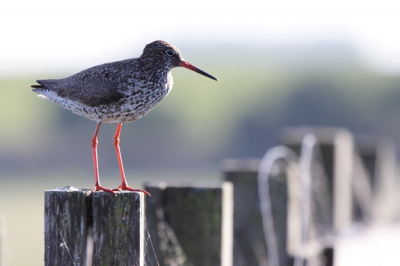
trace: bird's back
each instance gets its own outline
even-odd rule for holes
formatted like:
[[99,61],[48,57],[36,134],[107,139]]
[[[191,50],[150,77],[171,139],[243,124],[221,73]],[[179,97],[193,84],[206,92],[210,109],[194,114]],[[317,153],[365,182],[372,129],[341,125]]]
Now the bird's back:
[[150,79],[151,75],[148,70],[149,68],[140,64],[139,59],[126,59],[128,60],[119,61],[96,66],[82,71],[69,77],[62,79],[54,79],[38,80],[39,85],[32,85],[33,91],[37,93],[42,97],[52,101],[67,109],[71,110],[75,113],[93,120],[111,123],[124,123],[136,120],[143,116],[162,100],[168,93],[172,87],[172,76],[167,78],[169,71],[162,73],[157,73],[158,78],[155,82]]

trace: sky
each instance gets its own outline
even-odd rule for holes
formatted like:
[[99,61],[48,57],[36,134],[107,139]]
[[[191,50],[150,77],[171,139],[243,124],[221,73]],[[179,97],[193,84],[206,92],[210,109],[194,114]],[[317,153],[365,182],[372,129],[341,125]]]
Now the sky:
[[185,0],[151,1],[117,0],[110,1],[92,0],[71,0],[67,1],[43,0],[4,0],[0,5],[0,76],[11,75],[35,74],[47,71],[76,69],[126,58],[127,54],[137,58],[147,43],[159,39],[170,41],[179,47],[180,43],[212,46],[215,43],[233,43],[238,46],[247,47],[266,44],[290,45],[305,44],[320,41],[341,41],[349,43],[355,48],[366,65],[375,70],[393,74],[400,74],[400,0],[289,0],[269,1],[239,0],[221,1],[213,0],[191,1]]

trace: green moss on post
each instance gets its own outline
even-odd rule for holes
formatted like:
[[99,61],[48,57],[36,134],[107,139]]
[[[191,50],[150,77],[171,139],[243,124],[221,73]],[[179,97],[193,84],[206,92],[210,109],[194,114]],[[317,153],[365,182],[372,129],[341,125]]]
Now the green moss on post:
[[89,194],[90,190],[78,190],[70,187],[45,192],[45,265],[53,266],[62,265],[86,266],[127,265],[144,266],[144,208],[143,194],[135,192],[116,192],[117,196],[104,192],[96,192]]
[[[146,214],[148,227],[158,262],[161,266],[172,265],[191,265],[195,266],[212,265],[232,266],[233,234],[233,205],[233,189],[231,182],[151,182],[145,184],[145,189],[152,194],[152,198],[146,198]],[[153,251],[149,247],[148,252],[149,265],[156,263],[155,259],[151,258]]]
[[139,266],[143,265],[144,259],[143,246],[144,240],[144,228],[143,224],[144,214],[144,208],[143,193],[129,192],[119,192],[117,198],[110,193],[98,192],[94,192],[92,204],[93,208],[93,225],[94,247],[93,265],[135,265]]

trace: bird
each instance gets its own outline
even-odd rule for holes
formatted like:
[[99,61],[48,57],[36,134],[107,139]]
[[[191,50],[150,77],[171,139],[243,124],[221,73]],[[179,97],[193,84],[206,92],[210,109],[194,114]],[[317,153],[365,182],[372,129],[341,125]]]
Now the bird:
[[[140,119],[162,101],[170,92],[173,86],[173,80],[170,69],[177,67],[183,67],[217,81],[218,79],[184,60],[182,55],[178,48],[172,44],[165,41],[157,40],[146,45],[140,57],[98,65],[87,69],[65,78],[57,79],[48,79],[36,80],[37,84],[30,86],[33,92],[37,93],[39,97],[54,102],[78,115],[94,120],[97,124],[91,141],[91,145],[94,167],[95,185],[92,191],[103,191],[111,193],[124,190],[140,192],[150,196],[147,191],[140,189],[135,189],[128,186],[124,170],[120,149],[120,134],[122,125]],[[97,149],[98,143],[98,132],[102,123],[108,123],[117,125],[114,137],[114,144],[117,156],[122,184],[116,189],[109,189],[101,186],[99,177]]]

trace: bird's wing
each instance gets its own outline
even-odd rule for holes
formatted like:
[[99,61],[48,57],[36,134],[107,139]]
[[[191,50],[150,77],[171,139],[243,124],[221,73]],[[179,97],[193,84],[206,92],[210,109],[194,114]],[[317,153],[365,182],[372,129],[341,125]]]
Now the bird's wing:
[[41,85],[31,85],[35,92],[42,93],[41,91],[49,90],[55,92],[59,98],[60,97],[81,103],[85,105],[93,107],[110,104],[119,100],[123,97],[119,90],[119,84],[115,81],[107,79],[103,76],[91,74],[92,75],[84,75],[84,73],[80,73],[64,79],[58,79],[36,80]]

